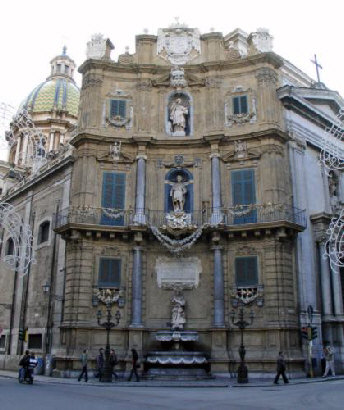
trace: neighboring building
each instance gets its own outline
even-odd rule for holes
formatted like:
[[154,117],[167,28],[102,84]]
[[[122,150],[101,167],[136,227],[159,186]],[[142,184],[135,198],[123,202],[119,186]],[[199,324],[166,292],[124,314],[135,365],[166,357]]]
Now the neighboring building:
[[[334,172],[330,183],[318,159],[326,127],[334,121],[343,101],[339,95],[316,83],[291,64],[272,52],[272,38],[265,29],[249,35],[238,29],[225,36],[215,32],[201,35],[198,30],[178,25],[158,31],[158,36],[145,34],[136,36],[136,52],[121,54],[117,63],[110,59],[112,43],[97,34],[88,44],[87,59],[79,69],[83,76],[80,98],[78,127],[70,138],[76,114],[68,105],[68,96],[77,90],[69,77],[60,79],[65,55],[52,60],[53,106],[45,111],[46,119],[35,111],[44,85],[35,89],[24,104],[32,111],[33,121],[45,134],[44,155],[31,155],[18,129],[9,157],[16,164],[12,175],[21,174],[25,178],[4,193],[2,200],[15,205],[33,231],[36,264],[31,264],[28,273],[1,268],[0,326],[4,328],[3,352],[13,356],[28,347],[43,355],[54,354],[58,373],[68,375],[78,368],[80,352],[87,347],[94,355],[105,343],[105,333],[97,324],[97,314],[106,288],[121,314],[119,325],[111,333],[111,343],[120,357],[125,359],[133,346],[145,357],[160,348],[155,333],[172,328],[198,332],[198,341],[193,348],[207,354],[212,372],[236,372],[241,331],[232,324],[231,311],[242,302],[254,310],[253,324],[244,331],[249,371],[258,373],[273,372],[278,351],[285,351],[289,371],[295,374],[303,371],[306,350],[302,343],[300,328],[307,322],[306,312],[309,305],[314,309],[313,321],[319,336],[314,342],[313,354],[318,357],[322,340],[326,339],[335,345],[338,371],[343,370],[343,297],[339,273],[330,270],[328,261],[321,258],[324,235],[331,217],[344,202],[343,178]],[[19,340],[20,329],[27,330],[28,342]],[[5,231],[2,252],[6,254],[8,235]],[[55,118],[66,110],[70,116]],[[28,165],[32,171],[26,176]]]

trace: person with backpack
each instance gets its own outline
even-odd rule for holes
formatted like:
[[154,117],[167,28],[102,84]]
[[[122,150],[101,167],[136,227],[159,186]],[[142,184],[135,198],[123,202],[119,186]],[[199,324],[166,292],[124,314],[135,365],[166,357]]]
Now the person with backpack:
[[331,370],[332,377],[333,376],[335,376],[334,361],[334,353],[332,347],[329,345],[323,347],[323,354],[324,352],[326,366],[325,367],[325,371],[322,377],[324,378],[328,376],[329,371]]
[[82,367],[82,371],[79,376],[78,379],[79,383],[84,375],[85,382],[89,381],[88,380],[87,365],[88,358],[87,354],[87,350],[85,349],[82,354],[80,359],[81,361]]
[[134,373],[136,377],[136,381],[139,382],[139,376],[137,370],[140,366],[138,363],[138,354],[136,350],[137,349],[132,348],[131,350],[132,354],[132,367],[128,380],[130,382],[132,377]]

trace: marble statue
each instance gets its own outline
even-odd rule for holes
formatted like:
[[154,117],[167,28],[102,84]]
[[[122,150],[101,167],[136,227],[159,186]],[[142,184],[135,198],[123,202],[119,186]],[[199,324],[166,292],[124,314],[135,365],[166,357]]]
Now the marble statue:
[[172,131],[173,133],[177,132],[181,132],[184,136],[185,134],[186,122],[186,114],[187,116],[189,111],[188,108],[184,105],[183,104],[181,98],[178,98],[172,102],[170,106],[170,120],[172,124]]
[[173,205],[174,209],[174,212],[182,212],[184,209],[185,198],[187,193],[186,182],[183,182],[183,178],[182,175],[177,175],[177,182],[173,183],[173,184],[170,191],[170,195],[172,198]]
[[175,291],[174,295],[171,299],[172,308],[171,321],[171,325],[172,329],[183,329],[183,327],[186,321],[185,318],[185,311],[184,313],[185,305],[186,303],[183,295],[181,291]]

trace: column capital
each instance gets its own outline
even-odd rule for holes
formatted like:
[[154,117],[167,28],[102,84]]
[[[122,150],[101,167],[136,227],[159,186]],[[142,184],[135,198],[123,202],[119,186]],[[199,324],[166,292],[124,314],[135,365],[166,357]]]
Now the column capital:
[[146,161],[147,159],[147,155],[143,154],[138,154],[136,157],[137,160],[142,159]]
[[209,157],[210,157],[210,159],[216,158],[220,158],[220,153],[216,152],[212,153],[211,153]]
[[224,247],[220,245],[215,245],[210,248],[210,249],[216,251],[214,250],[218,250],[220,251],[224,249]]
[[142,251],[143,249],[143,247],[141,246],[134,246],[133,249],[133,251]]

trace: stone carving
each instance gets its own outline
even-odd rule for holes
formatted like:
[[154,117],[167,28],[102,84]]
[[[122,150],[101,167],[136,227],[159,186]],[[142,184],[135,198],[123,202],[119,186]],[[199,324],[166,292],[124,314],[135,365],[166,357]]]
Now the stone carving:
[[110,50],[114,48],[109,39],[105,39],[102,34],[98,33],[92,36],[91,40],[87,44],[87,59],[100,59],[109,58],[109,54]]
[[[128,112],[125,117],[119,116],[121,115],[116,115],[111,118],[107,118],[107,123],[117,128],[126,127],[124,128],[128,129],[132,128],[133,118],[133,106],[131,105],[130,104]],[[129,102],[126,103],[129,104]]]
[[183,182],[183,178],[182,175],[177,175],[177,182],[173,183],[173,184],[170,191],[170,195],[172,198],[173,205],[174,209],[174,212],[180,212],[184,210],[185,197],[187,193],[187,187],[186,189],[187,182]]
[[186,303],[183,295],[181,291],[179,290],[175,290],[173,297],[171,299],[171,307],[172,305],[171,314],[171,328],[174,329],[183,329],[184,325],[186,321],[185,316],[185,307]]
[[186,136],[186,117],[189,113],[188,103],[186,99],[182,100],[182,98],[178,97],[173,99],[169,106],[169,118],[171,125],[171,131],[173,136]]
[[185,75],[183,67],[175,66],[171,68],[170,79],[170,85],[173,87],[179,88],[186,87],[188,84],[186,78],[185,80]]
[[174,158],[174,164],[178,166],[180,166],[184,163],[184,159],[183,155],[179,154],[177,155],[175,155]]
[[190,289],[197,288],[199,284],[199,278],[202,271],[202,265],[200,259],[196,257],[175,258],[167,257],[159,257],[156,262],[157,282],[159,288],[168,289]]
[[267,29],[262,28],[258,28],[257,31],[250,34],[247,40],[249,45],[249,50],[250,54],[262,53],[267,52],[271,52],[273,47],[272,44],[273,37],[269,34],[269,30]]
[[119,161],[120,157],[121,146],[121,142],[116,141],[113,146],[112,144],[110,147],[110,155],[114,161]]
[[257,118],[256,104],[256,100],[253,96],[251,99],[251,104],[249,104],[249,110],[247,113],[237,114],[233,114],[233,109],[231,101],[232,97],[228,98],[225,104],[225,124],[228,128],[234,125],[241,125],[247,123],[253,123],[255,122]]
[[234,142],[235,146],[235,154],[238,159],[242,159],[247,157],[247,143],[246,141],[238,140]]
[[200,33],[198,29],[184,27],[178,23],[175,25],[167,29],[159,29],[158,32],[157,51],[157,55],[175,65],[183,65],[194,58],[198,56],[201,52]]

